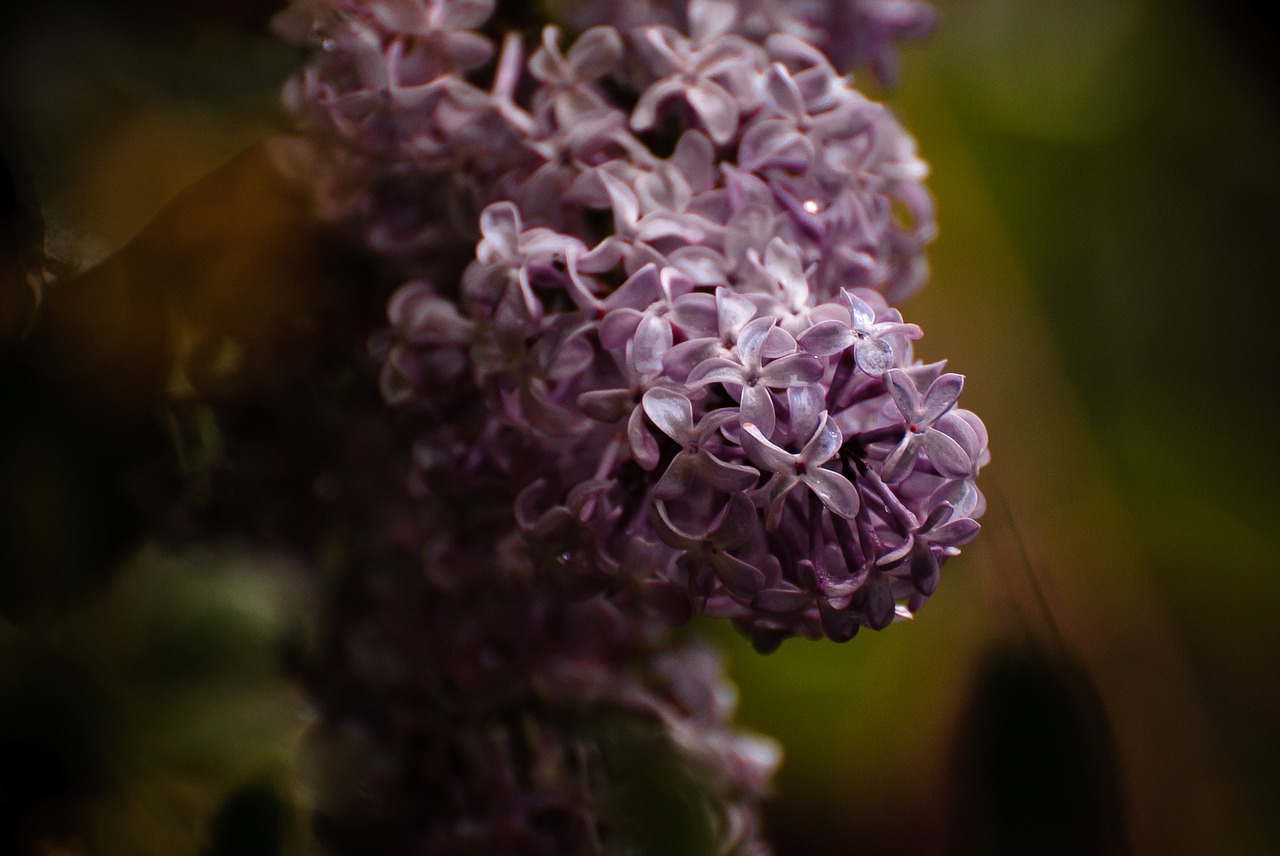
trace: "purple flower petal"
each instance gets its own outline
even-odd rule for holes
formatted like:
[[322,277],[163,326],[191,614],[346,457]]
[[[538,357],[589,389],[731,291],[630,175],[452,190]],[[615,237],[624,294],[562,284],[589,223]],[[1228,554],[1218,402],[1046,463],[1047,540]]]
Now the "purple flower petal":
[[776,411],[772,397],[768,390],[762,385],[748,385],[743,387],[740,405],[741,418],[744,423],[752,423],[763,436],[772,436],[776,427]]
[[486,37],[476,32],[455,31],[447,35],[447,51],[457,67],[462,70],[469,70],[477,68],[488,62],[493,55],[494,49],[493,43]]
[[753,423],[745,422],[742,425],[741,440],[742,448],[752,462],[766,471],[772,473],[795,473],[795,456],[776,445]]
[[701,120],[711,139],[718,145],[724,145],[733,137],[737,129],[739,110],[737,100],[721,86],[708,79],[703,79],[685,92],[686,98]]
[[715,382],[740,386],[744,384],[744,370],[742,366],[731,359],[720,357],[713,357],[698,364],[689,375],[686,384],[691,387],[700,387]]
[[919,592],[927,597],[935,592],[939,579],[939,563],[932,549],[918,543],[911,553],[910,570],[912,583]]
[[591,390],[581,393],[577,399],[578,409],[585,415],[594,420],[609,423],[618,422],[629,415],[634,405],[631,391],[624,389],[610,389],[608,390]]
[[799,456],[807,465],[815,467],[833,458],[837,453],[843,441],[841,433],[836,424],[825,413],[820,417],[818,426],[806,443]]
[[837,643],[845,642],[853,638],[859,629],[859,625],[854,614],[851,610],[837,610],[824,599],[819,597],[818,602],[820,619],[822,623],[824,632],[828,638]]
[[981,527],[976,521],[966,517],[962,517],[951,521],[932,530],[929,534],[929,539],[931,543],[946,547],[959,547],[967,543],[977,535]]
[[755,304],[726,288],[718,288],[715,294],[719,331],[722,339],[728,342],[736,341],[743,327],[754,318],[758,310]]
[[708,557],[709,562],[715,570],[717,578],[732,595],[744,601],[750,602],[765,584],[765,577],[762,571],[736,557],[724,552],[717,552]]
[[718,338],[698,338],[679,343],[670,348],[663,356],[663,370],[668,378],[679,383],[686,383],[692,372],[703,363],[713,359],[725,359],[725,362],[732,362],[721,356],[725,351]]
[[822,387],[817,385],[808,385],[787,388],[787,398],[790,415],[789,425],[792,437],[796,440],[813,437],[818,428],[825,413],[825,393]]
[[[723,256],[711,248],[699,244],[677,248],[668,255],[668,262],[691,278],[696,285],[705,286],[724,285],[727,281],[727,265]],[[714,303],[711,295],[701,293],[697,296],[709,298],[714,313]]]
[[897,369],[884,372],[883,378],[886,388],[900,411],[906,419],[913,422],[922,418],[922,405],[920,393],[915,383],[906,372]]
[[854,352],[855,360],[859,368],[867,374],[873,377],[878,377],[893,366],[894,354],[892,347],[882,339],[876,338],[862,338],[858,343]]
[[613,70],[621,59],[623,52],[622,38],[612,26],[597,26],[589,29],[580,35],[567,54],[566,60],[577,80],[586,81],[593,80]]
[[[663,296],[662,276],[657,265],[648,264],[641,267],[629,276],[623,284],[604,301],[604,305],[610,308],[617,307],[626,307],[643,311]],[[616,261],[608,266],[613,267]]]
[[796,131],[793,125],[783,120],[771,118],[758,118],[750,123],[744,132],[738,150],[738,164],[745,170],[756,171],[772,168],[798,172],[806,169],[813,160],[814,154],[812,144]]
[[607,351],[615,352],[620,350],[635,336],[637,329],[646,316],[638,310],[628,307],[623,307],[608,312],[599,323],[597,330],[601,346]]
[[665,470],[653,489],[653,496],[659,500],[672,500],[684,495],[688,490],[695,472],[696,459],[694,455],[682,451],[675,456]]
[[866,592],[866,600],[863,609],[869,625],[873,630],[882,630],[892,624],[895,614],[895,605],[893,597],[887,585],[880,583],[873,583],[861,590]]
[[519,213],[514,203],[504,201],[489,205],[481,214],[480,227],[484,240],[482,244],[483,252],[477,255],[482,264],[492,264],[516,258],[518,254],[519,240],[521,225]]
[[632,359],[636,370],[643,375],[650,375],[661,371],[663,354],[672,346],[673,334],[669,323],[664,319],[646,315],[637,328],[633,342]]
[[750,540],[757,528],[758,520],[754,505],[744,493],[734,493],[729,499],[708,534],[708,538],[721,549],[730,549],[740,546]]
[[781,238],[774,238],[767,247],[764,262],[766,269],[775,277],[782,288],[789,306],[803,305],[809,296],[809,288],[803,265],[795,248]]
[[640,213],[638,199],[631,188],[605,170],[600,168],[596,173],[609,196],[614,215],[615,227],[619,233],[633,233],[639,223]]
[[972,474],[973,464],[965,450],[950,436],[934,428],[924,431],[923,446],[925,454],[938,472],[947,478],[965,478]]
[[914,545],[915,541],[914,536],[908,536],[903,542],[893,549],[885,553],[877,558],[875,564],[879,567],[890,567],[902,561],[910,552]]
[[825,373],[825,367],[819,359],[809,354],[796,353],[778,359],[765,366],[761,372],[761,383],[771,388],[785,388],[818,383]]
[[824,468],[816,468],[806,472],[801,479],[819,498],[829,511],[846,519],[853,519],[857,514],[860,504],[858,493],[851,483],[843,475]]
[[677,527],[670,519],[664,502],[656,501],[650,505],[649,522],[654,531],[662,542],[676,549],[687,550],[701,545],[704,539]]
[[736,3],[731,0],[690,0],[688,11],[689,34],[695,43],[704,44],[717,36],[724,34],[732,27],[737,15]]
[[882,466],[881,477],[886,484],[894,484],[909,474],[914,467],[916,454],[923,440],[923,435],[908,430],[902,439],[886,458]]
[[635,236],[638,241],[651,242],[669,238],[677,238],[690,243],[702,241],[706,233],[693,216],[658,211],[647,215],[636,225]]
[[644,394],[642,402],[645,412],[652,422],[669,437],[682,445],[687,443],[693,429],[693,413],[692,404],[686,396],[674,390],[661,387],[653,387]]
[[693,192],[698,193],[711,189],[715,181],[714,166],[715,150],[707,136],[697,130],[687,130],[681,136],[674,151],[668,161],[678,169]]
[[925,396],[919,420],[931,425],[945,413],[954,406],[963,388],[964,379],[962,375],[950,373],[941,376],[932,384]]
[[755,485],[759,478],[758,471],[746,465],[726,462],[705,451],[695,458],[696,473],[708,484],[715,489],[728,493],[744,491]]
[[836,320],[824,320],[807,329],[797,337],[797,345],[805,351],[819,357],[827,357],[843,351],[855,342],[857,338],[848,325]]
[[628,439],[633,457],[644,470],[654,470],[659,462],[660,452],[656,441],[644,425],[643,411],[642,407],[636,407],[632,410],[628,423]]
[[803,117],[806,112],[802,96],[784,65],[774,62],[765,75],[765,90],[774,108],[790,119],[797,120]]

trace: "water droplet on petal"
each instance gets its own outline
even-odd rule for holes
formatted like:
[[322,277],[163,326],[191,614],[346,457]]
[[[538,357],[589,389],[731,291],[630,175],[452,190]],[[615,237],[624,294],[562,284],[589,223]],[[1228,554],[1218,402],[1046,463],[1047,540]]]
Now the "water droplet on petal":
[[807,213],[816,214],[820,209],[820,204],[815,200],[811,199],[805,201],[802,206]]
[[874,376],[879,376],[893,366],[894,356],[892,347],[884,340],[873,338],[863,338],[855,348],[855,359],[859,367],[868,374]]

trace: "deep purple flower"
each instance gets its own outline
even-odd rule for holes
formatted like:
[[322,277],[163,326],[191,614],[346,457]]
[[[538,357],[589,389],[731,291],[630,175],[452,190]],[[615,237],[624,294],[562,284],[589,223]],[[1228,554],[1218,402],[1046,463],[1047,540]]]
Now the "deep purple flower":
[[742,546],[752,539],[757,523],[757,517],[751,501],[742,493],[734,493],[702,532],[690,532],[682,529],[672,522],[663,501],[654,502],[650,518],[654,531],[664,543],[684,552],[679,563],[688,575],[692,591],[706,591],[702,574],[703,568],[710,568],[730,593],[749,602],[759,591],[765,580],[764,574],[757,568],[732,555],[729,551]]
[[939,573],[939,557],[959,554],[958,548],[974,538],[979,530],[979,524],[967,517],[954,515],[954,510],[950,503],[943,502],[934,507],[927,518],[909,533],[903,543],[880,558],[876,563],[881,567],[891,568],[905,562],[909,568],[911,582],[921,594],[927,596],[932,595],[937,585]]

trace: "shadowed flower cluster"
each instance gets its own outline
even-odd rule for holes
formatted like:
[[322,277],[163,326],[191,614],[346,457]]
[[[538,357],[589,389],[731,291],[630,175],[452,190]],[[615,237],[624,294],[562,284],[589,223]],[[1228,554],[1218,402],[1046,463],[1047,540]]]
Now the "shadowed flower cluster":
[[[869,65],[883,80],[894,76],[892,40],[929,30],[933,11],[915,0],[578,2],[529,45],[519,32],[503,33],[494,0],[297,0],[276,22],[278,33],[308,48],[308,63],[286,88],[286,101],[304,133],[286,153],[312,184],[323,213],[357,228],[366,244],[409,280],[389,300],[389,328],[371,338],[386,400],[424,416],[431,425],[415,446],[414,490],[431,502],[463,482],[497,549],[462,589],[493,593],[451,601],[434,628],[445,648],[487,623],[515,628],[533,612],[611,614],[656,650],[662,643],[634,629],[683,624],[695,613],[729,619],[763,651],[794,635],[842,640],[911,616],[934,593],[942,563],[975,535],[985,505],[974,480],[989,456],[980,419],[958,405],[964,377],[914,357],[922,331],[895,307],[928,276],[923,252],[936,230],[924,163],[893,113],[853,88],[845,71]],[[568,691],[553,676],[593,674],[579,692],[609,692],[657,715],[686,750],[701,751],[655,694],[629,687],[606,640],[583,639],[515,667],[554,699]],[[748,816],[768,773],[746,744],[724,737],[719,767],[755,770],[732,793]],[[743,820],[720,850],[757,848]],[[717,678],[704,670],[696,694],[711,699]],[[539,652],[541,625],[528,633],[528,651]],[[461,609],[473,631],[455,627]]]

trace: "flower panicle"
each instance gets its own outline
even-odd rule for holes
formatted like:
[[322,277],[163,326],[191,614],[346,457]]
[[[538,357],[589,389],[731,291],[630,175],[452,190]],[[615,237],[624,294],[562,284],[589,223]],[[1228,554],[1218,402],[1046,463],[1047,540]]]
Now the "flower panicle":
[[[890,111],[855,90],[802,21],[821,21],[819,8],[698,0],[645,20],[623,8],[606,21],[580,7],[578,20],[594,23],[571,43],[552,25],[529,53],[514,34],[498,46],[479,32],[493,6],[477,0],[388,1],[311,12],[315,59],[294,84],[301,122],[331,146],[365,157],[387,176],[449,186],[446,192],[405,201],[368,185],[361,224],[419,276],[394,297],[383,381],[391,402],[471,393],[487,403],[491,424],[476,431],[467,460],[502,472],[519,495],[515,525],[565,590],[635,600],[677,623],[694,611],[729,618],[765,648],[788,635],[847,637],[914,613],[934,591],[940,565],[973,535],[984,504],[974,480],[988,456],[982,422],[957,405],[964,378],[913,357],[921,331],[892,305],[921,285],[934,222],[924,163]],[[476,209],[475,254],[461,271],[438,264],[432,242],[466,236],[442,225]],[[893,31],[885,4],[857,3],[867,45]],[[496,68],[486,89],[467,76],[488,61]],[[899,3],[898,29],[926,28]],[[512,445],[535,451],[537,464],[512,461]],[[759,41],[761,22],[792,21]],[[676,143],[664,157],[657,148],[664,137]]]
[[[388,303],[388,327],[370,339],[387,402],[438,416],[415,450],[414,488],[427,501],[461,481],[490,487],[466,513],[501,524],[484,586],[523,593],[487,611],[477,602],[462,610],[473,628],[555,610],[606,610],[629,628],[684,624],[696,613],[729,620],[765,652],[794,636],[842,641],[913,616],[936,591],[942,565],[975,536],[986,504],[976,482],[990,455],[981,419],[959,405],[965,377],[914,353],[923,331],[897,308],[928,278],[925,250],[936,232],[927,166],[892,111],[854,88],[849,71],[867,67],[884,81],[896,74],[893,42],[930,29],[933,9],[919,0],[694,0],[663,3],[581,0],[533,40],[496,30],[494,0],[296,0],[276,21],[277,32],[308,48],[308,61],[284,95],[303,133],[322,212],[346,224],[407,280]],[[698,727],[719,678],[671,679],[656,696],[615,656],[588,646],[586,659],[552,653],[528,668],[532,690],[562,697],[571,671],[593,675],[578,691],[608,693],[655,717],[690,752],[710,751],[725,779],[733,816],[722,852],[763,852],[748,822],[776,758],[728,730],[725,711]],[[667,669],[648,651],[643,672]],[[700,708],[679,701],[696,690]]]

